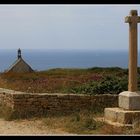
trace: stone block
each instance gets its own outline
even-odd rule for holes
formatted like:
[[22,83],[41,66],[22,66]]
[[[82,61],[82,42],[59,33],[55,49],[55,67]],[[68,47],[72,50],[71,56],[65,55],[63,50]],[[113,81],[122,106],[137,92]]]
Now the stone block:
[[133,110],[127,110],[120,108],[105,108],[104,112],[104,116],[105,122],[110,123],[108,124],[116,125],[116,127],[119,123],[120,126],[129,126],[133,127],[133,126],[136,121],[138,122],[139,121],[140,123],[140,110],[136,110],[132,111]]
[[125,91],[119,94],[119,107],[124,109],[131,110],[140,110],[140,92],[135,92]]
[[112,111],[112,108],[105,108],[104,115],[105,119],[115,122],[117,121],[117,114],[116,113],[118,112],[114,111],[115,107]]

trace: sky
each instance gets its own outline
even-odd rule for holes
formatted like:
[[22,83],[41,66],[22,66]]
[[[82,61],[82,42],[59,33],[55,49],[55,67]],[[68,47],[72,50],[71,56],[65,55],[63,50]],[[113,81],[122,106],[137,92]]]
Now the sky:
[[[128,23],[124,23],[124,18],[129,15],[130,10],[134,9],[138,10],[138,14],[140,15],[140,5],[94,5],[89,5],[0,5],[0,49],[15,49],[19,48],[24,49],[37,49],[68,50],[119,50],[117,51],[124,50],[128,50],[128,41],[129,33],[128,31],[129,27]],[[140,39],[139,36],[138,41],[139,45]],[[140,32],[140,28],[138,28],[138,32]]]

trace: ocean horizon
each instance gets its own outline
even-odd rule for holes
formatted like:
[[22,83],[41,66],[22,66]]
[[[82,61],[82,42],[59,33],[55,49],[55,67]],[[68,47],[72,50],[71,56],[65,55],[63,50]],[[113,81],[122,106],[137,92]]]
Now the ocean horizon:
[[[90,50],[45,50],[41,49],[35,50],[36,49],[30,50],[25,49],[23,50],[22,51],[22,56],[25,61],[35,70],[40,71],[47,70],[55,68],[82,68],[101,67],[113,67],[128,68],[128,51],[110,51]],[[14,63],[17,58],[17,50],[15,49],[11,49],[13,50],[0,50],[0,72],[4,72],[7,69]],[[140,63],[138,60],[138,65],[139,67]]]

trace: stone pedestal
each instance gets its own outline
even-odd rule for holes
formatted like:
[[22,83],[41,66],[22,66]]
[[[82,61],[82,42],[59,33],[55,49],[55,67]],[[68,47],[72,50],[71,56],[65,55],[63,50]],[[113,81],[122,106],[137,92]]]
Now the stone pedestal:
[[133,127],[134,124],[139,123],[140,125],[140,92],[133,92],[129,91],[125,91],[119,94],[119,107],[113,108],[105,108],[105,112],[104,110],[105,116],[104,114],[105,122],[106,122],[112,125],[118,126]]
[[125,91],[119,94],[119,107],[124,109],[131,110],[140,110],[140,92],[139,91],[137,92]]
[[104,117],[105,122],[111,125],[117,126],[120,127],[128,127],[133,128],[138,125],[140,125],[140,110],[134,111],[127,110],[120,108],[105,108],[105,112]]

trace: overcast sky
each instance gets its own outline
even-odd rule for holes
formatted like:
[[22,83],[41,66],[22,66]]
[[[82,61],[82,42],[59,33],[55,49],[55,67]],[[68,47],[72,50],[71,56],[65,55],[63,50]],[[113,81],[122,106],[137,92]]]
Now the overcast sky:
[[[20,47],[22,49],[77,49],[96,50],[94,49],[103,50],[128,50],[128,23],[124,23],[125,16],[129,15],[129,11],[132,9],[137,9],[140,16],[140,5],[14,5],[0,5],[0,49],[16,49]],[[139,33],[140,29],[139,27],[138,31]]]

